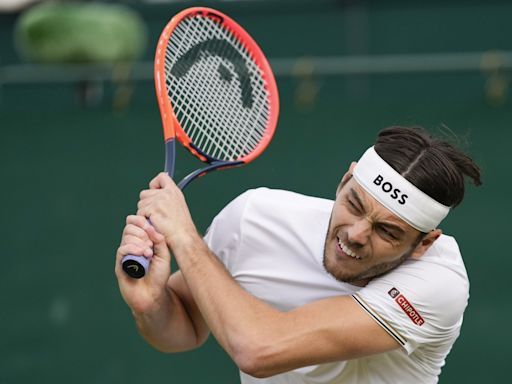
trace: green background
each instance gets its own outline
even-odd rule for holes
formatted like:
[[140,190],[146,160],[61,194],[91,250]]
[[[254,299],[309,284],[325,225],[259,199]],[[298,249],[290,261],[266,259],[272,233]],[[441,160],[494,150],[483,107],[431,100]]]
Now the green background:
[[[127,108],[113,108],[117,87],[109,81],[101,83],[104,97],[86,107],[77,102],[77,83],[0,83],[0,146],[2,267],[0,271],[0,383],[130,383],[153,382],[197,383],[238,383],[237,369],[212,338],[200,350],[174,355],[157,353],[141,339],[119,294],[113,270],[114,256],[126,216],[134,211],[139,192],[163,166],[161,124],[151,81],[133,81],[132,101]],[[509,90],[499,103],[490,103],[486,95],[487,74],[480,71],[468,72],[342,76],[277,77],[282,109],[275,139],[261,158],[244,168],[220,172],[193,183],[185,193],[198,228],[203,232],[218,210],[244,190],[262,185],[331,198],[344,171],[372,142],[379,129],[396,124],[422,125],[435,132],[447,125],[482,167],[484,184],[480,189],[469,187],[464,202],[443,224],[444,231],[457,237],[471,280],[471,296],[461,335],[448,358],[439,382],[449,383],[507,382],[511,337],[508,325],[512,312],[509,297],[511,287],[508,239],[510,207],[510,150],[512,116]],[[317,56],[491,51],[512,49],[512,4],[502,1],[392,1],[252,1],[206,3],[229,14],[248,30],[270,58]],[[159,33],[171,15],[190,4],[144,5],[132,2],[147,23],[150,42],[143,60],[151,60]],[[0,14],[0,67],[19,63],[13,44],[13,30],[18,14]],[[179,149],[176,176],[181,177],[197,165],[196,159]],[[313,97],[306,89],[319,90]]]

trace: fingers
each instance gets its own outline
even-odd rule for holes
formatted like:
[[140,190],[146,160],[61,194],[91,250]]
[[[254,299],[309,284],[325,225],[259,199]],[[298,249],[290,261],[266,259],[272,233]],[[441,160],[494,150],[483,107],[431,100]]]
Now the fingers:
[[153,254],[153,243],[146,235],[146,239],[142,239],[139,237],[131,235],[124,235],[121,242],[120,247],[124,246],[129,245],[137,249],[136,253],[127,253],[125,254],[137,255],[141,255],[147,257],[151,257]]
[[[149,190],[144,190],[140,192],[139,196],[139,200],[137,204],[138,211],[139,210],[140,210],[148,206],[153,202],[158,199],[158,195],[161,193],[161,189],[151,189]],[[138,216],[145,216],[139,211],[137,213]]]
[[154,255],[161,258],[167,262],[171,261],[170,260],[170,253],[169,249],[165,240],[165,236],[156,231],[155,227],[150,227],[147,231],[148,235],[150,239],[153,243],[153,247]]
[[[143,249],[148,248],[146,249],[151,250],[153,246],[153,242],[146,236],[146,239],[141,239],[140,237],[131,235],[126,235],[122,238],[120,246],[121,245],[132,244],[139,246]],[[144,251],[144,255],[147,256],[151,256],[151,252]]]
[[[159,195],[160,190],[145,190],[140,193],[140,199],[137,204],[137,209],[139,210],[148,206],[153,203],[153,202],[158,200],[159,199],[154,197]],[[136,212],[138,216],[144,216],[140,212]]]
[[165,242],[165,237],[161,234],[158,232],[157,232],[155,228],[151,226],[150,225],[146,231],[146,232],[149,238],[155,245],[160,243]]
[[[195,229],[182,192],[174,183],[170,177],[164,173],[159,173],[150,183],[150,190],[145,190],[140,192],[140,199],[137,205],[137,216],[128,220],[127,222],[132,222],[137,226],[141,228],[147,233],[149,227],[146,223],[141,221],[141,217],[146,217],[155,228],[158,233],[163,235],[168,243],[171,236],[177,236],[178,233],[186,231],[186,227]],[[133,233],[133,235],[141,237],[141,233]],[[154,235],[158,240],[150,239],[154,242],[159,240],[158,235]]]
[[[147,228],[153,228],[148,222],[147,219],[141,216],[129,215],[126,220],[127,224],[123,231],[119,252],[123,253],[122,257],[127,254],[140,255],[151,257],[153,254],[153,241],[148,237]],[[129,246],[128,249],[131,249],[133,253],[127,253],[127,248],[123,246]]]
[[122,234],[123,238],[127,236],[130,236],[137,237],[143,240],[148,240],[148,236],[145,230],[138,226],[131,224],[127,224],[124,229]]
[[158,191],[154,189],[149,189],[151,190],[142,190],[139,195],[139,199],[141,200],[150,198],[158,194],[159,191]]
[[153,255],[153,250],[144,245],[137,244],[134,242],[130,242],[119,246],[117,252],[116,257],[118,264],[121,264],[123,257],[127,255],[143,256],[150,259]]
[[138,227],[142,229],[145,229],[149,224],[146,218],[142,216],[138,215],[131,215],[127,216],[126,221],[127,227],[130,223],[131,224]]
[[150,189],[160,189],[168,187],[175,186],[174,182],[168,174],[164,172],[160,172],[154,179],[152,179],[149,185]]
[[148,241],[149,238],[146,232],[145,228],[149,227],[150,225],[145,217],[132,215],[132,216],[127,217],[127,223],[123,231],[122,237],[122,241],[128,236],[130,236],[142,239]]
[[[140,193],[140,199],[137,204],[137,215],[146,217],[151,219],[151,214],[154,213],[156,208],[158,207],[162,208],[162,204],[166,206],[165,200],[167,199],[166,194],[162,189],[155,189],[151,190],[145,190]],[[146,229],[146,227],[143,228]]]

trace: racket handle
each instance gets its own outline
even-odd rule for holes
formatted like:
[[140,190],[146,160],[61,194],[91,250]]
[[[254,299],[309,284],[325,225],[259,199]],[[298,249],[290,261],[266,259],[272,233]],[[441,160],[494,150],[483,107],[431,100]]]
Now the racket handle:
[[[125,255],[121,261],[123,269],[127,275],[135,279],[140,279],[144,277],[148,271],[149,265],[149,259],[143,256],[131,255]],[[165,171],[171,178],[174,174],[174,153],[176,149],[174,138],[172,138],[165,141]],[[150,219],[147,223],[151,224]]]
[[[137,279],[144,277],[148,270],[150,261],[146,257],[138,255],[132,255],[128,254],[130,255],[125,255],[122,259],[122,267],[123,271],[131,277]],[[148,222],[151,226],[151,222],[149,219]]]
[[144,277],[149,267],[149,259],[143,256],[131,255],[125,255],[122,260],[122,265],[123,271],[131,277],[137,279]]

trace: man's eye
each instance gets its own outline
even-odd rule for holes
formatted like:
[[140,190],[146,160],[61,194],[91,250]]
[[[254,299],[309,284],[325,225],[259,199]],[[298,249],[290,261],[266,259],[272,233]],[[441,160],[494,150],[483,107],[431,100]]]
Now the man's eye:
[[380,230],[381,234],[388,238],[393,240],[397,240],[398,239],[397,236],[393,235],[395,234],[393,233],[384,227],[379,227],[379,232]]
[[353,211],[358,212],[360,212],[360,210],[358,206],[356,206],[356,205],[352,200],[348,200],[348,203],[350,207],[351,207]]

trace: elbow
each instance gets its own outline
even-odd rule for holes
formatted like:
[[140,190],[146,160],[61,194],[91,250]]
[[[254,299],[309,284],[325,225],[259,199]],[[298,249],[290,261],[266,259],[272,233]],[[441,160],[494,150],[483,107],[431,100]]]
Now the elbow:
[[146,338],[146,342],[155,350],[158,352],[168,354],[187,351],[188,350],[193,349],[192,347],[188,347],[188,348],[182,345],[178,345],[170,343],[165,343],[160,340],[151,340]]
[[198,348],[204,344],[208,337],[209,333],[207,332],[200,336],[192,337],[168,339],[161,337],[157,336],[152,338],[147,335],[141,333],[146,342],[154,349],[159,352],[169,354],[184,352],[193,350]]
[[270,375],[265,375],[263,367],[261,363],[255,357],[248,354],[240,354],[242,355],[235,358],[235,362],[239,369],[246,374],[247,374],[256,378],[264,378]]
[[245,353],[235,357],[235,362],[239,369],[246,374],[256,378],[266,378],[272,375],[267,368],[262,360],[256,355],[252,355],[248,353]]
[[154,342],[155,343],[148,342],[148,343],[152,348],[161,353],[170,354],[185,352],[190,351],[196,349],[202,345],[203,344],[165,344]]
[[245,344],[246,345],[240,345],[232,350],[232,357],[235,363],[242,372],[256,378],[266,378],[282,372],[280,372],[276,369],[275,361],[270,357],[273,355],[271,351],[271,346],[258,345],[254,344],[249,345]]

